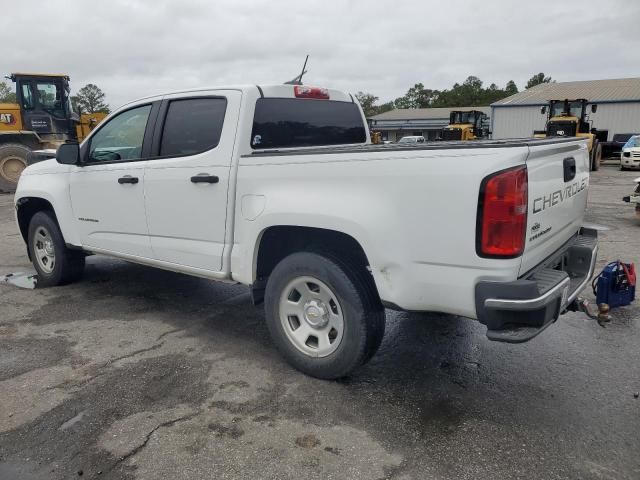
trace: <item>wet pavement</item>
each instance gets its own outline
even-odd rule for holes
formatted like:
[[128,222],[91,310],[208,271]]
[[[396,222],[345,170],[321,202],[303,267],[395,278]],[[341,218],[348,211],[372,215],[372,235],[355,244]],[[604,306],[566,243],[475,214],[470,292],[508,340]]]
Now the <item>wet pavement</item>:
[[[251,305],[246,287],[226,285],[95,256],[88,259],[84,281],[64,287],[31,290],[0,282],[0,480],[93,478],[108,479],[272,479],[502,479],[640,479],[640,375],[640,303],[614,311],[614,321],[605,329],[581,315],[570,314],[524,346],[488,342],[481,324],[462,318],[442,315],[387,312],[387,334],[378,354],[366,365],[338,383],[311,379],[290,368],[276,353],[269,339],[262,308]],[[599,266],[617,257],[640,264],[640,220],[620,197],[629,193],[638,174],[608,166],[593,175],[588,221],[605,224],[612,229],[601,234]],[[0,277],[13,272],[29,272],[29,264],[14,222],[10,195],[0,195]]]

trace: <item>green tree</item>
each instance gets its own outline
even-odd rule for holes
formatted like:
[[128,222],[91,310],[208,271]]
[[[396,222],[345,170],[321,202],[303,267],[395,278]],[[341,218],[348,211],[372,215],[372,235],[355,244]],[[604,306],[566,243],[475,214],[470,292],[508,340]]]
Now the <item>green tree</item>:
[[12,88],[4,82],[0,82],[0,103],[16,103],[16,95]]
[[394,103],[395,102],[391,101],[380,105],[376,107],[377,111],[376,115],[377,114],[383,113],[394,109],[395,107]]
[[548,83],[553,82],[552,78],[550,77],[546,77],[544,73],[542,73],[542,72],[532,76],[528,81],[524,89],[528,89],[534,86],[544,83]]
[[109,105],[105,103],[105,94],[99,87],[93,84],[87,84],[78,91],[77,95],[71,97],[72,104],[77,111],[81,113],[110,113]]
[[378,113],[377,108],[375,104],[378,100],[380,98],[372,94],[360,91],[354,95],[361,106],[366,117],[372,116]]
[[450,107],[473,106],[486,104],[487,100],[485,97],[487,92],[483,87],[483,83],[478,77],[470,76],[461,84],[455,83],[451,89],[447,89],[442,91],[437,99],[433,104],[434,107]]
[[514,81],[512,80],[511,80],[507,82],[505,90],[505,93],[510,96],[515,94],[518,93],[518,88]]
[[380,105],[375,104],[379,98],[373,94],[362,92],[361,91],[357,93],[356,92],[355,96],[362,107],[364,113],[367,118],[393,109],[394,107],[393,102],[388,102],[384,104]]
[[430,107],[439,94],[438,90],[425,89],[423,83],[417,83],[407,91],[405,95],[396,99],[394,102],[395,108],[425,108]]

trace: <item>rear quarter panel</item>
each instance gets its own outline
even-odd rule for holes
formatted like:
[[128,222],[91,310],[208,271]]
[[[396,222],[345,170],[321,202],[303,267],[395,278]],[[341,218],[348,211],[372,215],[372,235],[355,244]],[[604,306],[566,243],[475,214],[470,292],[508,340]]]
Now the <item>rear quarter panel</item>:
[[[525,146],[507,148],[470,148],[412,151],[270,156],[242,156],[239,162],[235,214],[235,235],[231,261],[235,280],[252,284],[255,268],[255,255],[262,232],[272,225],[292,225],[325,228],[346,233],[359,241],[367,256],[382,300],[408,310],[441,311],[475,317],[474,290],[476,282],[482,279],[515,280],[521,259],[493,260],[478,257],[475,250],[477,206],[480,182],[487,174],[524,163],[529,148]],[[243,211],[242,204],[253,205]]]

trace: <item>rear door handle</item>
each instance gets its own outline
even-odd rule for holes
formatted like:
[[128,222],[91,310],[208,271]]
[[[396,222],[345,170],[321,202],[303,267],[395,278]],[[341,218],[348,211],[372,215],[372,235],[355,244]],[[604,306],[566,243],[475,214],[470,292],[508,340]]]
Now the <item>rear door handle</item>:
[[208,183],[212,184],[220,182],[219,181],[219,177],[217,176],[211,175],[204,173],[203,174],[199,174],[191,177],[191,182],[194,183]]
[[118,183],[121,184],[137,184],[139,181],[138,177],[134,177],[130,175],[125,175],[125,176],[118,178]]
[[574,157],[568,157],[563,160],[563,167],[564,183],[574,179],[576,175],[576,163]]

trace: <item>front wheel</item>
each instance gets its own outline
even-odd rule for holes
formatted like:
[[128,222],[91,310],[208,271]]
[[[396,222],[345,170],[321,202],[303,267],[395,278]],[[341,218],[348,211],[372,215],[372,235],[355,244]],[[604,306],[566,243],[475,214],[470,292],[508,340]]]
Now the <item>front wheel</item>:
[[82,274],[85,264],[85,257],[83,253],[72,250],[66,247],[62,234],[56,221],[49,212],[37,212],[30,221],[28,233],[28,247],[31,260],[38,274],[37,286],[47,287],[66,284],[78,279]]
[[385,323],[384,309],[373,289],[372,281],[366,277],[368,273],[364,267],[358,268],[327,255],[308,252],[298,252],[288,256],[277,265],[269,277],[265,294],[265,307],[267,324],[275,345],[288,362],[304,373],[321,379],[334,379],[342,377],[367,361],[379,347],[384,333]]

